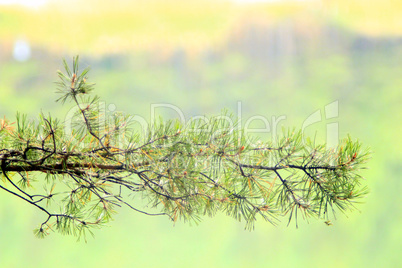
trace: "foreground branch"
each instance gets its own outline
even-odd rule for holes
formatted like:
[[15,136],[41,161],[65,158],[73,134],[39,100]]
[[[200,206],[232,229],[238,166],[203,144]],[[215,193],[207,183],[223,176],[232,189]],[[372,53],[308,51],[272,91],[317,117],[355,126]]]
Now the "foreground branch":
[[[164,215],[173,221],[180,219],[199,222],[201,215],[214,216],[219,210],[238,220],[245,220],[247,228],[252,229],[258,216],[276,225],[281,217],[287,215],[290,221],[300,215],[304,218],[313,217],[327,220],[336,210],[345,211],[353,208],[356,201],[367,194],[367,188],[361,185],[360,171],[368,158],[368,150],[362,150],[360,143],[347,138],[337,148],[327,149],[322,145],[304,144],[301,132],[289,131],[276,143],[263,143],[251,140],[227,122],[230,116],[192,121],[187,126],[176,122],[156,122],[146,136],[141,137],[130,129],[130,117],[118,113],[108,118],[96,109],[97,97],[87,97],[87,93],[92,90],[93,85],[86,82],[87,69],[78,75],[78,57],[73,61],[73,72],[65,64],[66,74],[59,72],[59,93],[63,102],[69,100],[76,104],[79,111],[73,119],[74,126],[71,133],[63,133],[64,126],[50,117],[41,116],[36,123],[18,115],[15,126],[5,119],[0,121],[0,157],[2,180],[0,188],[44,212],[48,216],[34,232],[41,238],[53,230],[68,234],[83,235],[93,227],[101,226],[111,219],[115,207],[126,206],[137,212],[154,216]],[[148,202],[145,210],[137,208],[134,204]],[[32,188],[36,184],[43,184],[45,192],[39,192],[40,187]],[[128,194],[134,198],[127,201]]]

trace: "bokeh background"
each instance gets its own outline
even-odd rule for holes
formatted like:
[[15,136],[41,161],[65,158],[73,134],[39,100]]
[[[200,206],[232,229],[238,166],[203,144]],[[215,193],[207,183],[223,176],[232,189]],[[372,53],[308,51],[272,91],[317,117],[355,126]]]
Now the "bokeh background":
[[[62,120],[72,105],[55,103],[56,70],[62,69],[61,59],[80,54],[82,67],[91,66],[90,80],[97,83],[96,92],[106,104],[114,104],[117,110],[149,118],[151,104],[170,104],[180,108],[187,118],[196,115],[217,115],[224,107],[236,115],[241,102],[243,120],[258,115],[270,119],[285,116],[278,127],[301,127],[307,117],[318,110],[324,115],[326,105],[338,101],[338,116],[315,123],[314,132],[324,138],[328,123],[338,123],[340,138],[350,135],[358,139],[373,152],[368,168],[362,172],[371,191],[357,211],[338,216],[331,227],[313,219],[308,224],[301,221],[298,230],[292,225],[286,228],[286,219],[277,228],[263,221],[257,222],[255,231],[244,231],[244,222],[239,223],[221,214],[213,218],[205,218],[197,227],[179,222],[174,226],[165,218],[144,216],[123,208],[108,227],[95,231],[95,238],[89,238],[87,242],[76,242],[76,238],[54,234],[43,240],[35,238],[32,232],[46,215],[4,192],[0,194],[0,267],[401,267],[402,231],[401,203],[402,145],[400,141],[402,130],[402,2],[395,0],[248,1],[164,0],[4,1],[0,2],[0,116],[14,120],[17,110],[34,119],[40,112],[50,113]],[[167,118],[176,116],[171,111],[161,109],[158,113]]]

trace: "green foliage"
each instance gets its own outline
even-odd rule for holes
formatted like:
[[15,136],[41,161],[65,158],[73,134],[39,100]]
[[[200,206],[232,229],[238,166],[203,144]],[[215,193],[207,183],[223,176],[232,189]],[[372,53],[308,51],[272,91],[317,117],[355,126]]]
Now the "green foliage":
[[[71,71],[66,61],[67,60],[63,60],[63,64],[67,74],[60,71],[57,72],[59,77],[60,81],[56,83],[58,86],[58,93],[62,95],[57,101],[62,101],[63,104],[68,99],[72,100],[76,100],[76,96],[89,93],[94,89],[94,84],[90,84],[86,82],[86,75],[89,71],[89,67],[83,70],[81,74],[78,77],[77,75],[79,71],[79,58],[77,55],[73,60],[73,70]],[[91,101],[95,103],[95,99]]]
[[[57,100],[74,102],[77,109],[68,126],[49,116],[41,115],[37,122],[27,120],[26,116],[17,115],[16,124],[2,118],[0,128],[0,154],[2,178],[1,189],[22,199],[41,210],[48,216],[33,233],[41,239],[52,231],[85,238],[93,228],[102,226],[110,221],[117,207],[127,206],[135,211],[149,215],[165,215],[174,222],[178,220],[199,222],[203,215],[214,216],[219,210],[237,220],[246,222],[246,229],[253,229],[255,222],[259,217],[276,225],[281,217],[287,216],[290,221],[301,216],[307,220],[311,217],[327,220],[338,210],[343,212],[354,208],[354,204],[367,194],[367,188],[361,185],[360,171],[368,160],[369,154],[358,141],[354,141],[349,137],[342,141],[338,148],[328,149],[309,140],[305,141],[300,131],[284,131],[282,137],[273,142],[263,142],[247,137],[233,116],[227,113],[215,117],[194,119],[185,124],[178,121],[155,121],[143,136],[131,129],[133,121],[131,116],[118,113],[110,115],[103,114],[98,107],[98,98],[87,94],[94,89],[87,81],[88,68],[79,74],[78,57],[74,57],[72,70],[63,61],[66,73],[59,72],[58,92],[62,96]],[[139,197],[147,202],[146,210],[137,208]],[[45,179],[34,180],[37,173],[45,174]],[[34,185],[44,185],[41,193]],[[70,132],[64,130],[69,126]]]

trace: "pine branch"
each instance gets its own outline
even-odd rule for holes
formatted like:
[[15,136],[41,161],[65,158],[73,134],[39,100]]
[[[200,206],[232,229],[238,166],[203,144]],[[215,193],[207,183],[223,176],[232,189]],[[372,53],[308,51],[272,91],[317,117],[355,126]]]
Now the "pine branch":
[[[360,172],[369,157],[368,149],[362,149],[361,144],[347,137],[336,149],[326,149],[325,145],[303,144],[301,132],[288,131],[275,143],[264,143],[251,141],[221,117],[214,117],[209,120],[193,120],[187,126],[175,121],[156,122],[145,137],[130,133],[130,116],[115,114],[112,120],[99,120],[102,116],[96,108],[98,97],[83,98],[93,89],[93,84],[87,84],[87,68],[79,75],[78,57],[74,57],[72,71],[64,60],[66,75],[59,71],[58,92],[63,95],[58,99],[64,102],[70,100],[78,107],[79,113],[72,119],[79,126],[70,133],[63,133],[64,126],[52,118],[41,115],[38,122],[28,121],[25,116],[18,115],[15,126],[5,119],[0,121],[0,157],[2,178],[1,189],[25,201],[45,213],[47,218],[34,233],[39,237],[44,237],[51,229],[66,234],[84,235],[93,228],[107,223],[115,212],[114,207],[126,206],[139,213],[154,216],[166,216],[173,221],[180,219],[198,222],[203,215],[212,216],[221,211],[238,220],[245,220],[247,229],[252,229],[258,217],[275,224],[284,216],[288,215],[290,221],[300,215],[305,219],[313,217],[328,221],[331,213],[353,209],[356,201],[368,194],[367,188],[360,185],[362,179]],[[148,201],[147,210],[139,209],[135,205],[141,199]],[[30,186],[42,184],[45,191],[41,192]],[[14,175],[19,175],[22,179],[16,183]],[[136,197],[128,202],[128,195]]]

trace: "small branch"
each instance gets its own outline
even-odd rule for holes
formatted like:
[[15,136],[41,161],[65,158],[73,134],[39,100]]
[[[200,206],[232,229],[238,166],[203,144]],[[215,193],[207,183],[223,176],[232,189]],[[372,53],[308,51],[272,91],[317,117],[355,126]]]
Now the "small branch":
[[21,189],[15,184],[13,182],[8,176],[6,173],[7,166],[6,159],[7,158],[3,158],[1,164],[1,169],[3,174],[10,183],[19,191],[28,197],[32,200],[33,200],[32,196],[27,193]]

